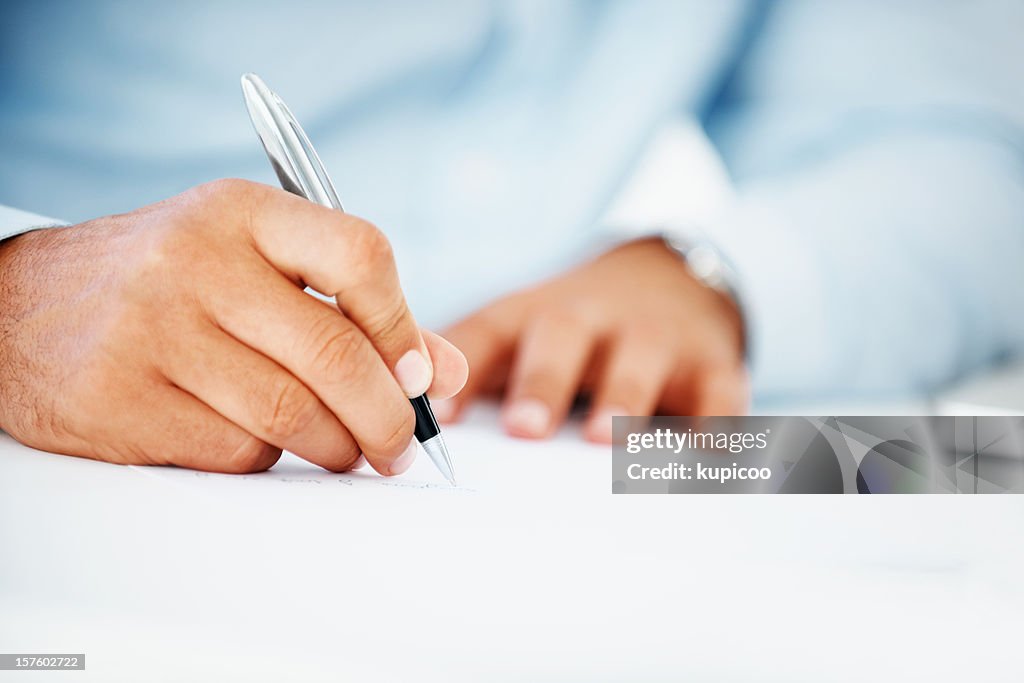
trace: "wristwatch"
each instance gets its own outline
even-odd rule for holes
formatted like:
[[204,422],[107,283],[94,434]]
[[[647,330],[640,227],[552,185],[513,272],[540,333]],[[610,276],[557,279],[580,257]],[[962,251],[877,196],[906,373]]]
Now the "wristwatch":
[[696,231],[689,231],[685,236],[676,230],[662,230],[657,232],[666,246],[680,256],[693,277],[702,284],[726,297],[735,305],[740,317],[742,328],[742,343],[745,355],[748,350],[746,317],[743,304],[737,285],[737,278],[734,271],[726,259],[713,243],[704,238]]

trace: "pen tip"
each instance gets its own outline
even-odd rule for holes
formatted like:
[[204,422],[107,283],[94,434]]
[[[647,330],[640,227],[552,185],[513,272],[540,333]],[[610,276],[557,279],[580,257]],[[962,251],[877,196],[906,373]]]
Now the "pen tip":
[[441,435],[439,434],[421,443],[421,447],[425,450],[437,468],[445,478],[452,486],[456,486],[456,481],[453,462],[451,455]]

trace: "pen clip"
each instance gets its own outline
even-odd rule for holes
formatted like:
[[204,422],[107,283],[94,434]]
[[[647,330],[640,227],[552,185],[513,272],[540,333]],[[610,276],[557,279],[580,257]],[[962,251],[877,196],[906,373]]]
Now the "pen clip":
[[248,73],[242,76],[241,83],[247,109],[256,132],[284,189],[326,207],[344,210],[322,162],[299,123],[280,97],[274,93],[256,74]]

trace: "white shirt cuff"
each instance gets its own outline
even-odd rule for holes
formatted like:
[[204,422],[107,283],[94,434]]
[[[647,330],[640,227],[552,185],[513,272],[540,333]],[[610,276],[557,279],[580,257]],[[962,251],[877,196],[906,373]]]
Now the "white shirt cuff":
[[673,233],[712,224],[733,201],[735,193],[724,163],[698,123],[691,119],[678,119],[660,129],[653,137],[640,157],[630,177],[598,223],[615,238],[634,239],[649,234],[654,230]]
[[794,375],[815,373],[825,364],[828,351],[827,330],[818,318],[808,319],[806,310],[827,310],[819,284],[822,280],[818,262],[800,236],[794,233],[786,220],[752,197],[741,196],[734,186],[723,161],[697,122],[682,120],[660,130],[642,154],[634,172],[601,221],[603,248],[651,235],[668,235],[688,244],[707,244],[714,248],[736,280],[729,283],[743,313],[748,359],[756,386],[788,387],[813,384],[813,376],[775,376],[774,367],[793,368],[793,364],[779,364],[779,359],[791,354],[793,334],[801,334],[803,361]]
[[57,220],[4,206],[0,206],[0,241],[29,231],[43,228],[64,226],[68,224]]

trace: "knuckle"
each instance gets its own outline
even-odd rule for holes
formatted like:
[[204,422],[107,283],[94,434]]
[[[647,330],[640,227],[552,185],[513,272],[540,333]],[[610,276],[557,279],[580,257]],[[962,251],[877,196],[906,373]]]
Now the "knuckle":
[[108,462],[125,465],[158,465],[167,464],[166,460],[160,457],[155,457],[142,446],[134,442],[131,441],[114,445],[96,445],[89,449],[88,457]]
[[591,307],[583,303],[554,302],[548,308],[540,313],[537,320],[538,326],[542,326],[560,329],[588,330],[594,327],[597,314]]
[[745,393],[746,387],[745,377],[743,373],[733,368],[723,365],[706,371],[702,384],[703,391],[725,398],[738,399]]
[[403,401],[393,410],[388,412],[388,418],[382,421],[379,437],[379,441],[372,444],[373,449],[387,457],[397,457],[407,448],[413,436],[415,427],[415,417],[411,405],[408,401]]
[[260,472],[268,469],[276,463],[280,456],[280,451],[247,434],[242,442],[238,444],[233,448],[227,451],[227,455],[222,459],[221,464],[224,471],[230,473],[242,474]]
[[[410,321],[410,316],[403,298],[398,296],[390,305],[384,306],[366,322],[367,327],[371,332],[372,336],[385,343],[397,342],[403,333],[415,334],[415,330]],[[406,327],[411,328],[406,331]]]
[[351,380],[355,378],[361,370],[366,341],[360,330],[353,325],[326,318],[316,324],[310,336],[309,346],[312,350],[313,363],[318,370],[330,376]]
[[355,263],[363,268],[365,273],[372,277],[379,273],[381,267],[389,265],[393,260],[393,250],[390,242],[383,232],[374,225],[361,219],[350,219],[347,229],[350,243],[349,247],[352,253],[356,256]]
[[286,439],[300,433],[310,425],[315,418],[318,406],[311,396],[299,382],[288,381],[268,392],[271,399],[264,413],[261,426],[271,439]]
[[188,229],[195,224],[189,224],[184,229],[180,230],[169,229],[161,231],[157,238],[151,241],[143,251],[141,261],[138,268],[139,274],[150,274],[155,276],[159,281],[167,279],[168,270],[178,270],[180,265],[193,263],[195,258],[201,254],[200,247],[195,238],[194,230]]
[[339,473],[350,471],[355,465],[357,461],[362,454],[359,448],[353,442],[344,446],[332,462],[324,465],[328,471]]
[[190,191],[196,194],[197,199],[203,200],[218,199],[234,199],[251,196],[262,193],[267,187],[256,182],[238,178],[222,178],[198,185]]
[[554,366],[537,366],[529,369],[521,375],[520,387],[523,394],[542,399],[554,399],[564,393],[568,393],[572,387],[561,378],[561,374]]
[[667,340],[673,339],[672,328],[662,320],[652,316],[639,316],[630,321],[627,330],[620,336],[622,341],[631,342],[633,346],[650,346],[663,344]]
[[151,228],[143,232],[134,244],[135,266],[140,274],[150,273],[159,276],[162,286],[175,285],[190,286],[191,279],[180,276],[182,272],[196,272],[205,268],[217,257],[223,258],[223,252],[227,243],[225,225],[244,225],[252,202],[251,197],[254,191],[242,189],[217,189],[236,187],[233,183],[257,186],[247,181],[214,181],[187,191],[164,209],[157,220],[145,222]]
[[487,345],[498,346],[503,344],[509,337],[507,319],[498,314],[493,309],[488,309],[476,313],[445,332],[445,337],[451,336],[452,341],[458,346],[459,339],[468,338],[476,339]]
[[252,221],[253,211],[269,199],[274,190],[268,186],[248,180],[233,178],[222,178],[193,187],[181,195],[181,201],[174,204],[182,213],[182,218],[174,228],[174,232],[188,234],[198,232],[218,234],[225,232],[225,225],[232,226]]
[[613,379],[608,385],[605,400],[631,410],[636,410],[638,405],[643,402],[643,397],[649,392],[643,383],[631,376],[621,376]]

